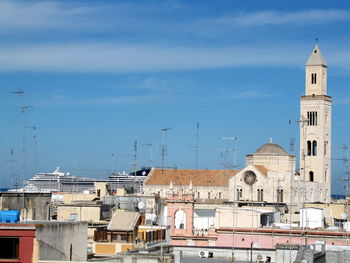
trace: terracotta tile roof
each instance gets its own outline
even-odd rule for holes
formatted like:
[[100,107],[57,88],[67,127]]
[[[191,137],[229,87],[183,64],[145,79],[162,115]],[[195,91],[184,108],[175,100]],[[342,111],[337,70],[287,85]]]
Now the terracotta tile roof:
[[228,181],[231,177],[239,172],[238,170],[223,170],[191,169],[161,169],[153,168],[145,182],[145,185],[170,185],[170,181],[174,186],[179,185],[189,185],[191,181],[193,186],[228,186]]
[[258,171],[259,169],[259,172],[266,176],[268,175],[268,170],[265,166],[261,165],[254,165],[254,166]]

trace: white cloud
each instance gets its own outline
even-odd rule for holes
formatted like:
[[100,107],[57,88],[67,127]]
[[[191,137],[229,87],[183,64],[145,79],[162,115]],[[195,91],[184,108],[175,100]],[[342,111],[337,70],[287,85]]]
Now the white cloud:
[[170,94],[154,94],[150,95],[144,95],[122,96],[95,97],[93,98],[74,98],[70,96],[62,96],[58,97],[54,96],[52,98],[45,101],[39,101],[35,103],[34,102],[35,106],[50,106],[73,105],[107,105],[133,105],[137,104],[139,105],[162,104],[166,104],[171,103],[172,99]]
[[[20,45],[22,46],[6,45],[0,46],[0,71],[31,71],[54,72],[105,72],[118,73],[141,72],[153,72],[203,69],[252,66],[259,67],[269,66],[274,67],[303,67],[312,49],[296,43],[290,42],[286,43],[276,43],[272,45],[249,45],[222,47],[170,46],[153,44],[137,45],[91,43]],[[350,50],[346,45],[326,50],[326,60],[331,67],[337,67],[346,71],[350,71]],[[169,83],[160,79],[149,78],[140,84],[140,88],[166,89]]]
[[176,70],[184,70],[214,68],[240,66],[284,66],[291,67],[304,65],[306,52],[301,47],[296,45],[292,46],[288,45],[274,46],[241,46],[208,48],[204,47],[173,47],[157,45],[127,45],[94,43],[68,44],[51,44],[27,46],[0,46],[0,71],[43,71],[74,72],[142,72]]
[[271,10],[256,12],[241,12],[235,15],[229,16],[224,16],[206,21],[215,26],[237,27],[238,26],[254,26],[275,25],[279,25],[304,26],[310,24],[322,24],[331,22],[335,22],[343,20],[350,20],[350,10],[340,10],[336,9],[324,10],[319,10],[307,10],[291,12],[283,12],[279,11]]
[[8,1],[0,1],[0,28],[4,29],[23,28],[21,29],[36,28],[42,29],[49,28],[60,28],[71,29],[85,27],[91,27],[92,23],[86,24],[89,15],[96,11],[97,7],[89,6],[76,6],[63,4],[63,2],[45,1],[32,2],[20,1]]
[[169,1],[157,3],[129,2],[113,2],[67,1],[35,1],[13,0],[0,0],[0,29],[4,32],[13,32],[13,30],[53,30],[57,29],[75,31],[83,29],[89,31],[100,31],[135,28],[144,28],[146,24],[156,26],[156,14],[161,14],[168,11],[173,11],[177,9],[185,8],[185,6],[175,1]]

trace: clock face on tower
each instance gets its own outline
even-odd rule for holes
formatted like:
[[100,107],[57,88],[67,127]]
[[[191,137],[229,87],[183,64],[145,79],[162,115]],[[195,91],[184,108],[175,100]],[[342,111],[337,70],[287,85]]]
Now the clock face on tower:
[[247,185],[252,186],[257,180],[256,174],[252,171],[246,171],[244,174],[244,181]]

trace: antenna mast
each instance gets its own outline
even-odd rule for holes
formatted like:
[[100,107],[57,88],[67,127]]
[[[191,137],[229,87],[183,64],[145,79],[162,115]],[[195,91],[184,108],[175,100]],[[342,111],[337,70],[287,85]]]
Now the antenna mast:
[[[18,90],[11,93],[15,94],[22,98],[21,99],[21,104],[20,106],[22,118],[22,174],[23,180],[22,184],[23,184],[27,176],[26,157],[26,131],[25,133],[26,125],[26,113],[29,108],[34,107],[32,106],[24,105],[24,101],[23,96],[24,96],[24,92],[22,89],[18,89]],[[23,220],[24,218],[24,214],[27,217],[26,213],[24,213],[25,208],[25,195],[24,184],[23,186],[23,191],[22,189],[23,195],[23,202],[22,206],[23,210]]]
[[133,154],[134,159],[133,164],[134,180],[134,194],[135,192],[136,186],[136,182],[137,166],[137,140],[135,140],[134,143],[134,156]]
[[340,159],[333,159],[343,161],[344,166],[345,170],[344,173],[344,177],[341,179],[340,180],[345,182],[344,187],[344,193],[346,197],[349,197],[350,195],[350,178],[349,161],[348,150],[348,146],[344,144],[341,148],[343,151],[343,157]]
[[232,148],[233,156],[233,161],[232,168],[235,170],[237,167],[237,137],[222,137],[222,140],[232,140],[233,142]]
[[166,152],[165,137],[166,133],[170,130],[172,129],[170,128],[162,128],[161,131],[162,138],[161,151],[161,168],[164,169],[164,161]]
[[196,154],[195,159],[195,168],[198,169],[198,164],[199,148],[199,121],[197,121],[196,130],[196,139],[195,154]]
[[150,143],[145,143],[147,144],[142,144],[147,147],[149,151],[149,160],[148,158],[150,168],[152,168],[153,164],[152,151],[152,144]]
[[133,168],[134,174],[136,177],[137,163],[137,140],[135,140],[134,143],[134,153],[133,158],[134,156]]

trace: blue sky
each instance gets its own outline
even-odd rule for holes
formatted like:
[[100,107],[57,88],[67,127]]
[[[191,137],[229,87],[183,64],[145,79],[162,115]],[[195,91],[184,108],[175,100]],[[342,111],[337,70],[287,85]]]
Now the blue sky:
[[[238,137],[238,163],[243,167],[245,155],[253,152],[271,138],[288,150],[290,137],[295,137],[295,152],[298,156],[299,130],[297,125],[288,125],[289,120],[297,120],[299,115],[299,96],[304,93],[304,65],[318,37],[321,50],[329,65],[328,92],[334,98],[333,117],[333,158],[342,158],[341,144],[349,144],[350,121],[348,116],[350,107],[350,6],[346,1],[271,1],[27,1],[0,1],[0,185],[11,186],[10,173],[21,174],[21,118],[19,107],[22,99],[11,93],[21,88],[25,91],[24,104],[35,106],[26,113],[27,177],[31,177],[36,170],[48,171],[60,166],[66,171],[85,176],[105,177],[112,168],[112,152],[115,157],[115,168],[127,171],[131,170],[134,140],[138,140],[138,165],[148,165],[148,149],[143,144],[152,143],[154,164],[160,165],[161,128],[172,127],[166,136],[167,150],[165,165],[186,168],[195,168],[195,145],[196,122],[200,121],[199,168],[222,168],[221,149],[231,146],[228,141],[222,141],[221,136]],[[333,192],[340,192],[342,188],[338,178],[344,172],[342,162],[334,160],[333,165]],[[37,158],[35,157],[34,134],[37,139]],[[11,158],[11,148],[15,154]],[[38,127],[35,131],[30,126]]]

